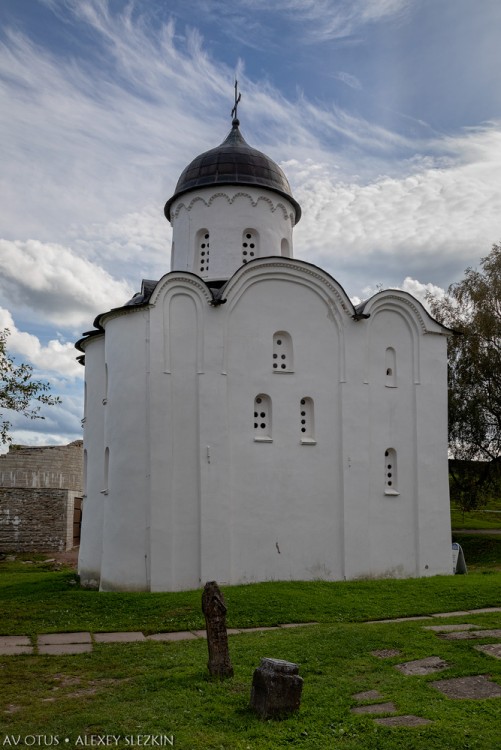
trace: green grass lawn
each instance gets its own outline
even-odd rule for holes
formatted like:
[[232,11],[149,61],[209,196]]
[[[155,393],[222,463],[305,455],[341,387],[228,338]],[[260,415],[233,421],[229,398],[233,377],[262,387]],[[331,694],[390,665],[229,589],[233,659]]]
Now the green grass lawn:
[[[445,641],[423,628],[427,621],[366,624],[366,620],[500,605],[501,574],[490,565],[500,552],[501,538],[486,550],[485,538],[466,536],[461,541],[472,573],[466,576],[442,576],[425,579],[342,582],[279,582],[224,588],[230,627],[314,621],[320,624],[302,628],[230,636],[230,650],[236,676],[220,684],[207,678],[207,647],[204,640],[173,643],[95,644],[91,654],[60,656],[0,656],[0,747],[32,744],[32,737],[57,737],[60,747],[82,747],[93,742],[92,735],[120,735],[117,747],[145,745],[147,735],[174,736],[174,747],[185,750],[272,750],[289,747],[358,750],[451,750],[500,748],[501,699],[455,700],[446,698],[430,685],[436,678],[488,674],[501,685],[501,662],[474,649],[471,641]],[[81,590],[72,570],[53,571],[44,563],[26,564],[18,560],[0,563],[0,634],[22,634],[83,630],[141,630],[145,632],[202,628],[201,591],[158,594],[115,594]],[[259,721],[248,709],[252,673],[263,655],[297,662],[305,682],[300,713],[283,721]],[[351,714],[354,693],[375,688],[403,714],[413,714],[433,720],[429,726],[414,728],[390,728],[378,726],[371,717]],[[393,668],[395,663],[425,656],[440,656],[450,664],[448,671],[424,677],[406,677]],[[444,622],[471,622],[488,627],[501,627],[501,614],[491,613],[448,619]],[[369,652],[384,648],[400,648],[403,655],[386,660],[377,659]]]
[[[324,623],[353,622],[391,617],[427,614],[444,610],[469,609],[500,604],[500,578],[486,566],[485,571],[466,576],[440,576],[418,579],[396,580],[392,579],[343,582],[275,582],[223,588],[228,607],[228,627],[241,627],[315,621]],[[17,561],[0,563],[0,605],[2,634],[29,634],[85,630],[96,632],[139,630],[148,633],[203,628],[204,621],[200,606],[201,591],[170,593],[101,593],[79,588],[73,571],[50,572],[42,565],[25,565]],[[474,569],[473,560],[466,549],[467,563]]]
[[501,499],[497,500],[492,500],[486,508],[481,509],[469,512],[463,514],[459,508],[452,503],[451,506],[451,521],[453,529],[501,529]]

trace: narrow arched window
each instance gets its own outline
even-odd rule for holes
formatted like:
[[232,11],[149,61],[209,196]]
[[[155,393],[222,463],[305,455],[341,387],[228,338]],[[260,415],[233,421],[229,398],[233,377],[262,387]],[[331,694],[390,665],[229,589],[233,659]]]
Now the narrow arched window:
[[396,353],[394,348],[388,347],[385,353],[385,385],[388,387],[397,387]]
[[208,229],[200,229],[196,235],[196,243],[195,254],[196,260],[195,267],[200,275],[207,275],[209,271],[210,255],[210,234]]
[[254,439],[257,441],[271,441],[272,437],[272,415],[271,400],[269,396],[265,394],[258,394],[254,401],[254,417],[253,421],[254,431]]
[[384,469],[385,483],[384,488],[385,494],[391,495],[395,495],[399,494],[398,489],[397,458],[397,451],[393,448],[386,448],[384,456]]
[[289,241],[285,238],[284,237],[281,241],[281,255],[284,257],[290,257],[290,246]]
[[313,399],[305,396],[300,401],[300,431],[301,443],[308,444],[315,443],[314,430],[314,406]]
[[259,256],[259,234],[255,229],[247,228],[242,235],[242,265]]
[[273,342],[272,365],[273,372],[281,373],[293,371],[293,348],[291,335],[284,331],[278,331],[273,336]]

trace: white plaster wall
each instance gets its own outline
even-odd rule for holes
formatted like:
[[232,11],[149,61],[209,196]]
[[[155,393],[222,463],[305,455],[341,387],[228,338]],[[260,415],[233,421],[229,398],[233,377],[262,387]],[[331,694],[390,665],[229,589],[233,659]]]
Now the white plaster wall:
[[[366,548],[365,575],[403,577],[417,575],[417,531],[416,527],[417,503],[417,474],[415,468],[417,453],[416,430],[416,416],[413,343],[418,334],[415,324],[404,317],[399,310],[389,310],[382,308],[377,310],[367,322],[368,350],[368,385],[369,391],[368,430],[370,437],[369,460],[369,483],[368,510],[370,535]],[[397,454],[397,495],[385,493],[385,451],[388,447],[395,449]],[[397,387],[387,387],[385,353],[388,346],[396,351]]]
[[[443,330],[407,295],[378,294],[369,306],[371,318],[355,322],[349,301],[340,286],[322,271],[293,260],[264,258],[239,269],[224,289],[225,305],[213,306],[208,288],[190,273],[170,273],[159,282],[148,307],[105,316],[106,348],[102,336],[88,341],[88,382],[93,384],[88,402],[85,439],[94,460],[89,462],[88,487],[92,486],[97,516],[88,523],[81,559],[82,571],[91,559],[90,537],[100,538],[99,514],[105,504],[101,585],[102,590],[178,590],[196,587],[211,579],[230,584],[271,579],[336,579],[376,576],[428,575],[451,572],[446,440],[446,357]],[[272,441],[255,441],[254,397],[263,392],[272,400]],[[273,333],[284,330],[291,336],[294,355],[292,373],[273,370]],[[390,446],[398,451],[398,496],[384,492],[384,450]],[[314,400],[314,439],[308,444],[301,443],[300,400],[306,396]],[[385,352],[389,345],[397,351],[397,388],[386,387]],[[110,447],[108,487],[102,486],[104,448]],[[107,404],[102,406],[104,361],[108,364]]]
[[371,521],[369,513],[370,481],[369,467],[371,454],[371,440],[368,421],[370,398],[369,389],[364,372],[367,343],[367,320],[351,321],[346,327],[346,369],[340,392],[342,416],[343,451],[342,456],[343,498],[344,568],[344,577],[348,579],[356,578],[367,573],[368,559],[370,552]]
[[82,585],[89,587],[99,587],[100,582],[103,539],[104,497],[101,493],[104,488],[104,425],[105,371],[104,334],[90,338],[84,343],[85,353],[85,388],[86,394],[84,420],[84,451],[86,455],[86,471],[84,466],[84,494],[82,504],[82,520],[78,567]]
[[[353,336],[349,337],[347,361],[348,380],[343,397],[345,436],[345,525],[347,560],[346,577],[397,575],[415,576],[451,572],[450,537],[450,515],[447,454],[447,378],[446,337],[443,330],[410,295],[390,290],[374,296],[364,310],[371,318],[356,324],[359,335],[363,333],[363,345]],[[395,447],[398,460],[398,495],[384,494],[384,449]],[[396,350],[397,388],[387,388],[385,351],[388,346]],[[351,364],[358,359],[359,377],[353,380]],[[358,445],[358,461],[353,460]],[[364,476],[363,466],[370,467]],[[368,419],[364,430],[359,427]]]
[[198,380],[202,366],[203,322],[203,304],[207,307],[210,296],[207,289],[198,282],[184,284],[181,277],[177,284],[172,282],[156,296],[151,323],[152,347],[151,421],[150,425],[151,447],[151,590],[194,588],[200,584],[200,477]]
[[[297,264],[291,263],[287,271],[264,263],[242,273],[242,283],[232,279],[235,291],[228,290],[225,313],[227,326],[225,359],[228,388],[228,420],[230,440],[229,462],[231,481],[231,583],[277,579],[338,579],[343,577],[343,512],[341,458],[342,452],[340,386],[344,357],[341,319],[350,319],[326,288],[312,284],[307,273],[296,273]],[[272,403],[272,442],[256,441],[254,427],[254,397],[261,393],[269,395]],[[294,354],[294,372],[273,371],[273,333],[286,330],[292,338]],[[314,399],[315,443],[301,443],[300,400],[305,396]]]
[[446,337],[432,332],[423,338],[422,355],[421,382],[416,394],[416,404],[419,468],[418,484],[417,488],[418,512],[416,520],[419,538],[419,566],[418,575],[452,574],[451,545],[451,526],[449,492],[448,459],[447,404],[446,398],[447,368]]
[[104,447],[109,449],[109,474],[104,503],[103,546],[101,581],[101,590],[149,590],[149,512],[150,508],[148,423],[149,363],[149,310],[141,309],[119,313],[112,313],[102,322],[105,329],[105,355],[108,371],[108,392],[106,405]]
[[[292,257],[292,231],[295,214],[294,208],[286,199],[271,191],[259,188],[221,186],[217,189],[205,188],[181,196],[171,207],[174,251],[171,256],[171,271],[191,271],[205,280],[229,278],[242,264],[242,237],[245,229],[254,228],[259,232],[259,250],[255,257],[281,255],[282,240],[286,238]],[[207,229],[210,235],[210,260],[208,272],[200,270],[196,242],[197,232],[202,228]]]

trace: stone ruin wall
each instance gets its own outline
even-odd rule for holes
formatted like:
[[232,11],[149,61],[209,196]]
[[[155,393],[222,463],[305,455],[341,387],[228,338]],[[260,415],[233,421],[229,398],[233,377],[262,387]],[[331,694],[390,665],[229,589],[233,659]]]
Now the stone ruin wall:
[[7,454],[0,456],[0,488],[8,487],[27,488],[53,488],[73,490],[81,494],[83,485],[83,441],[79,440],[66,445],[37,447],[16,445],[11,445]]
[[83,452],[82,441],[76,441],[65,446],[46,446],[42,447],[20,446],[11,446],[8,454],[0,456],[0,552],[32,552],[40,550],[62,551],[71,548],[73,540],[73,517],[75,497],[81,497],[83,490]]

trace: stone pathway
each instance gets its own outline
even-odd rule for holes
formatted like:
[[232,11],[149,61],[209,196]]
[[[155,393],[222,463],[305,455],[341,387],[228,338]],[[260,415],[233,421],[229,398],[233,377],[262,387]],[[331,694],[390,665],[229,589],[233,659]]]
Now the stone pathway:
[[471,630],[465,631],[442,633],[438,633],[438,636],[443,639],[450,640],[470,640],[486,638],[501,638],[501,629]]
[[[357,714],[375,715],[374,721],[379,724],[391,727],[417,727],[432,723],[430,719],[409,715],[400,715],[375,718],[378,713],[399,713],[393,701],[384,701],[384,696],[376,689],[353,694],[352,699],[358,703],[363,703],[352,708],[351,712]],[[450,699],[471,699],[475,700],[501,697],[501,686],[492,680],[489,675],[475,675],[466,677],[435,680],[428,684]],[[446,624],[442,623],[438,625],[422,625],[423,630],[434,632],[438,638],[450,640],[461,640],[491,638],[501,638],[501,629],[482,629],[470,623]],[[395,669],[408,676],[432,674],[448,669],[451,665],[436,655],[396,664]],[[461,617],[468,615],[501,612],[501,607],[492,607],[466,611],[459,611],[387,620],[372,621],[368,624],[429,620],[433,618]],[[482,645],[475,645],[474,648],[492,657],[501,659],[501,643]],[[401,649],[379,649],[371,652],[372,656],[381,659],[388,659],[402,655]]]
[[458,699],[480,699],[501,697],[501,686],[491,680],[485,675],[477,675],[473,676],[440,680],[429,683],[449,698]]
[[[404,726],[409,727],[420,726],[432,723],[431,720],[411,715],[399,715],[391,717],[376,718],[375,722],[388,726]],[[397,709],[394,703],[390,701],[354,706],[351,710],[351,713],[357,714],[374,715],[388,713],[397,714]],[[359,703],[367,700],[380,701],[383,697],[378,690],[370,690],[354,694],[351,698]]]
[[[102,633],[79,632],[71,633],[42,634],[37,637],[36,646],[28,636],[0,636],[0,655],[38,654],[49,655],[56,655],[75,654],[91,652],[94,644],[143,642],[150,641],[174,642],[207,638],[205,630],[194,630],[192,631],[164,632],[146,636],[141,632],[124,632]],[[236,629],[228,629],[228,635],[233,635],[269,631],[279,631],[280,629],[302,627],[317,624],[318,623],[289,623],[271,627],[259,627]]]
[[396,669],[405,675],[425,675],[435,673],[447,669],[450,665],[439,657],[435,656],[415,660],[394,665]]
[[[73,654],[91,652],[95,644],[142,642],[150,641],[175,642],[206,638],[206,630],[166,632],[146,636],[141,632],[90,633],[90,632],[42,634],[37,637],[35,645],[27,636],[0,636],[0,655],[34,654],[52,655]],[[352,699],[358,704],[351,709],[353,714],[374,715],[376,723],[391,727],[417,727],[433,723],[429,719],[411,715],[398,715],[398,709],[393,702],[384,700],[384,696],[377,690],[368,690],[353,694]],[[501,697],[501,686],[490,679],[488,675],[473,675],[473,676],[430,681],[431,686],[449,698],[456,699],[480,699]],[[501,629],[482,629],[470,623],[452,624],[442,624],[436,625],[422,625],[423,629],[434,632],[438,638],[450,640],[461,640],[489,638],[501,638]],[[407,676],[432,674],[449,668],[449,664],[436,655],[393,665],[398,670]],[[464,617],[468,615],[501,612],[501,606],[474,610],[437,613],[432,615],[372,621],[368,624],[429,620],[433,618]],[[228,629],[229,635],[270,631],[312,625],[318,623],[289,623],[271,627],[260,627],[241,629]],[[501,643],[482,645],[474,645],[475,649],[495,658],[501,659]],[[386,659],[402,655],[401,649],[380,649],[370,652],[375,658]],[[397,714],[393,716],[376,717],[377,714]]]
[[501,612],[501,607],[490,607],[486,608],[481,608],[477,609],[448,612],[435,613],[427,615],[414,616],[367,621],[365,624],[376,624],[409,622],[434,618],[462,617],[468,615],[488,613],[497,613]]
[[501,659],[501,642],[496,644],[483,645],[479,645],[473,646],[477,650],[483,652],[495,658]]

